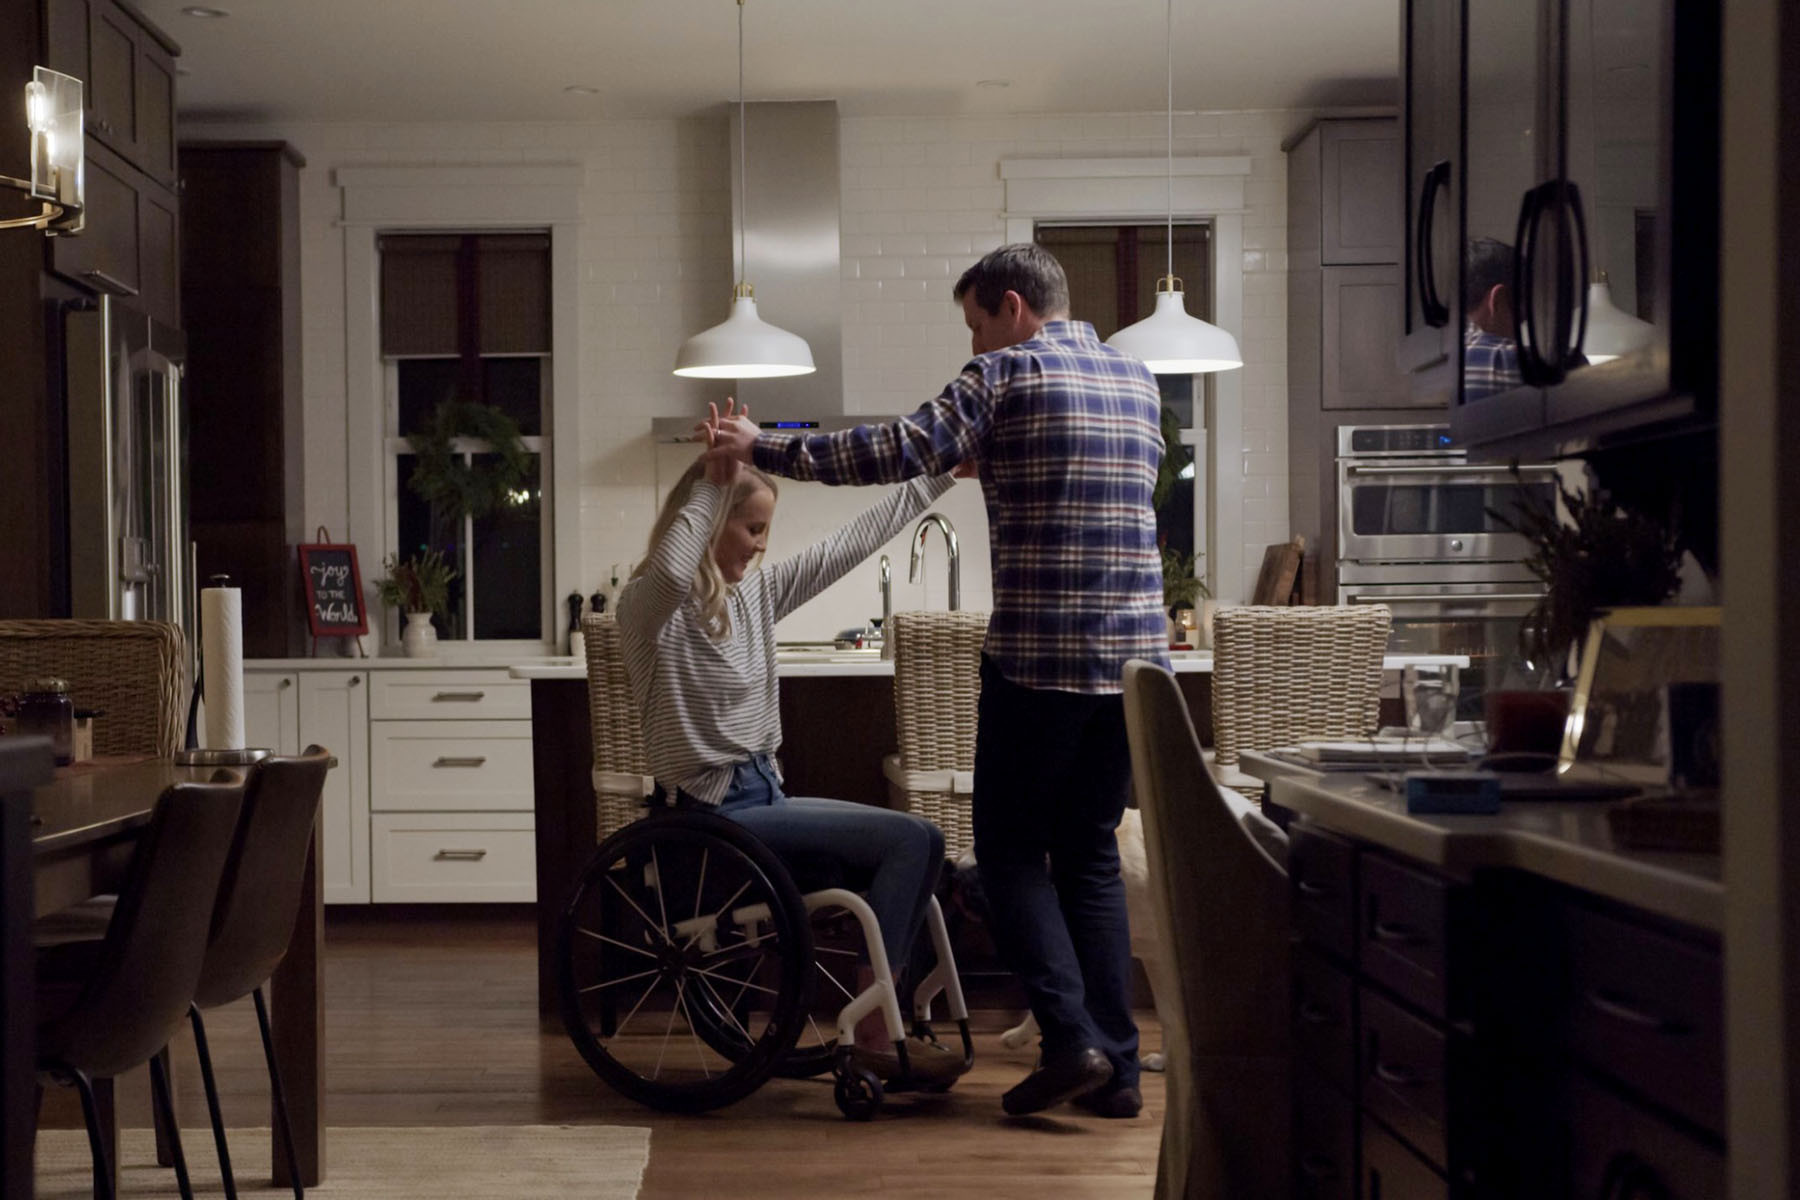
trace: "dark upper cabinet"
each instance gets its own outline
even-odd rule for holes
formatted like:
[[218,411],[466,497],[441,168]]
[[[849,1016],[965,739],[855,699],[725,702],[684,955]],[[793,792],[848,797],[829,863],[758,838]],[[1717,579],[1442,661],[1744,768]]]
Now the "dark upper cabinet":
[[1401,196],[1405,215],[1401,250],[1403,303],[1397,366],[1408,374],[1411,391],[1417,401],[1447,407],[1455,393],[1461,329],[1455,321],[1459,280],[1458,235],[1461,209],[1461,181],[1456,168],[1462,158],[1462,5],[1444,0],[1404,0],[1401,6],[1403,65],[1401,116]]
[[1321,171],[1321,261],[1328,265],[1391,263],[1400,260],[1400,205],[1395,185],[1401,148],[1391,120],[1336,120],[1322,123],[1318,128]]
[[48,66],[83,80],[86,132],[161,184],[172,187],[177,174],[175,120],[175,44],[133,12],[109,0],[45,0],[45,60]]
[[1405,261],[1398,362],[1417,390],[1451,398],[1452,427],[1460,442],[1489,452],[1548,455],[1590,452],[1617,440],[1710,425],[1715,410],[1717,343],[1719,13],[1710,0],[1405,0],[1402,10]]

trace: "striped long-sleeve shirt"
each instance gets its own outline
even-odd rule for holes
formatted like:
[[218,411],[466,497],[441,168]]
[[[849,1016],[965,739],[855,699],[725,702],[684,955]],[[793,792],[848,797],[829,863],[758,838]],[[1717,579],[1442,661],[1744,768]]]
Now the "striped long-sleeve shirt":
[[730,784],[733,764],[759,754],[774,755],[781,743],[774,629],[779,620],[829,586],[900,531],[955,482],[948,475],[912,481],[866,511],[841,530],[780,563],[753,570],[728,593],[730,633],[717,641],[707,633],[691,589],[697,568],[709,548],[709,531],[727,491],[702,479],[660,542],[651,551],[644,570],[622,589],[617,607],[625,665],[642,723],[648,768],[664,786],[678,787],[707,804],[719,803]]
[[1120,692],[1123,664],[1133,657],[1167,664],[1161,569],[1152,497],[1161,456],[1160,393],[1144,364],[1101,343],[1087,322],[1050,321],[1028,341],[978,356],[933,401],[895,422],[812,436],[760,433],[753,450],[755,464],[778,474],[832,484],[881,483],[944,472],[969,459],[977,460],[989,521],[994,603],[985,649],[1003,676],[1024,687],[1095,694]]

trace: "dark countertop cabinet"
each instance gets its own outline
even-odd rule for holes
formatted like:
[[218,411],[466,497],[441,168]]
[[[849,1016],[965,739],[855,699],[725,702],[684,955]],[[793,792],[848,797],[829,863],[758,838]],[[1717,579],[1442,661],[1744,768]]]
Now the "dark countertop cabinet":
[[[1538,458],[1590,452],[1627,441],[1709,428],[1715,423],[1717,370],[1720,56],[1719,6],[1706,0],[1658,0],[1621,7],[1596,0],[1403,0],[1401,24],[1405,284],[1397,365],[1412,378],[1415,393],[1449,399],[1455,436],[1477,453]],[[1463,344],[1469,327],[1501,341],[1515,361],[1493,376]]]

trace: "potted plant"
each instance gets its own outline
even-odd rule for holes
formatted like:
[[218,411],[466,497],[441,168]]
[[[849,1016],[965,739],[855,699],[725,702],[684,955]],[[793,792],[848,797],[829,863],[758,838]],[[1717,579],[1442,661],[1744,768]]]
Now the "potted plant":
[[[1181,644],[1183,629],[1194,628],[1200,645],[1210,645],[1211,610],[1213,602],[1204,581],[1198,577],[1198,555],[1165,545],[1161,547],[1164,601],[1170,621],[1170,644]],[[1194,608],[1203,601],[1203,605],[1197,615]]]
[[402,560],[390,553],[383,561],[383,573],[376,583],[380,603],[400,609],[406,616],[406,626],[401,639],[409,657],[428,657],[436,654],[437,632],[431,621],[433,616],[445,616],[448,610],[449,585],[458,575],[448,564],[439,550],[429,550]]

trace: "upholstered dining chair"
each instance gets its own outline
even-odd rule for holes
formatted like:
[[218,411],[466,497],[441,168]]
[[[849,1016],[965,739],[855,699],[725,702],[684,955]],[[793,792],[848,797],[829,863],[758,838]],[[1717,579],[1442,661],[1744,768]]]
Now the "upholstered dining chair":
[[1263,782],[1238,770],[1239,755],[1245,750],[1269,750],[1307,739],[1363,737],[1377,730],[1382,667],[1390,626],[1390,610],[1384,606],[1221,607],[1214,616],[1212,694],[1215,776],[1226,787],[1260,798]]
[[192,1005],[207,952],[208,936],[220,879],[237,829],[244,789],[241,781],[224,784],[178,783],[164,791],[136,844],[125,883],[113,904],[101,939],[42,946],[37,952],[38,988],[37,1068],[41,1077],[78,1088],[94,1160],[95,1195],[113,1200],[113,1173],[101,1135],[92,1080],[113,1077],[148,1062],[154,1105],[168,1138],[181,1196],[193,1197],[161,1055]]
[[989,613],[964,611],[895,612],[887,635],[894,640],[894,691],[898,753],[884,757],[883,770],[894,805],[929,819],[944,832],[946,855],[953,860],[973,844],[972,800],[981,649],[985,639]]
[[[326,776],[334,761],[328,750],[313,744],[299,757],[269,757],[253,765],[244,788],[236,829],[215,890],[202,967],[186,1013],[193,1030],[226,1196],[236,1200],[235,1182],[202,1013],[249,996],[254,1000],[270,1083],[274,1114],[296,1197],[304,1195],[285,1098],[274,1053],[263,989],[285,956],[299,910],[308,851]],[[34,929],[34,941],[68,961],[93,960],[106,953],[101,941],[124,900],[98,897],[41,919]]]
[[647,768],[641,722],[625,668],[618,625],[614,613],[586,615],[580,622],[585,642],[590,723],[593,746],[592,783],[596,798],[596,839],[601,840],[644,815],[645,798],[653,792],[655,783]]
[[1160,954],[1177,984],[1178,1003],[1160,1004],[1166,1061],[1165,1116],[1155,1195],[1160,1200],[1226,1196],[1237,1200],[1270,1200],[1290,1194],[1289,1031],[1289,903],[1285,835],[1246,799],[1214,783],[1174,676],[1153,664],[1134,659],[1124,667],[1124,706],[1135,793],[1141,809]]
[[76,706],[105,712],[94,726],[94,754],[171,756],[182,745],[185,729],[185,676],[183,635],[177,626],[160,622],[75,619],[0,621],[0,693],[17,693],[34,679],[49,676],[66,680]]

